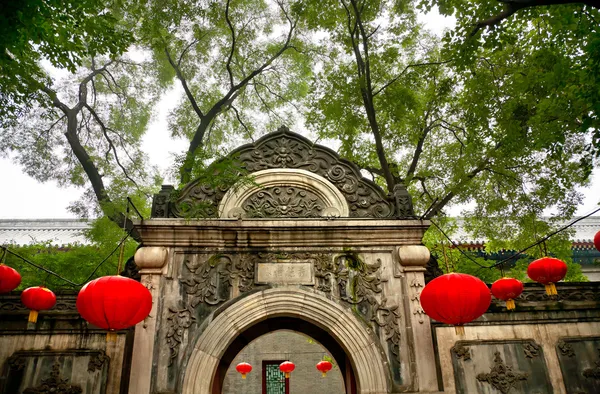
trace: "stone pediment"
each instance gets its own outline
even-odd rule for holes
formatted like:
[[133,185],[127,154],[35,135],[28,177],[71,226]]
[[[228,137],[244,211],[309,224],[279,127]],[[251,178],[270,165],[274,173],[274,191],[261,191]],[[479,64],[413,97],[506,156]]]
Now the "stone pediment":
[[[377,184],[361,176],[360,169],[353,163],[340,157],[337,153],[327,147],[315,144],[298,134],[289,131],[288,127],[282,127],[275,132],[264,136],[255,142],[238,147],[227,157],[249,175],[250,181],[242,184],[243,191],[237,201],[235,194],[239,195],[239,185],[214,187],[201,180],[196,180],[185,186],[174,201],[170,196],[174,188],[163,185],[163,190],[154,197],[152,217],[214,217],[344,217],[383,218],[412,215],[397,215],[393,197],[388,196]],[[277,169],[286,171],[272,171],[268,184],[261,184],[261,180],[252,181],[253,175]]]

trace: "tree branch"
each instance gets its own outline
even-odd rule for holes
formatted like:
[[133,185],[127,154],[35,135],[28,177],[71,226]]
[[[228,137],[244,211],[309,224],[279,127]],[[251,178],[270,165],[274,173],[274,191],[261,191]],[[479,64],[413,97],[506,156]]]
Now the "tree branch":
[[204,115],[197,103],[188,85],[186,80],[183,75],[179,66],[175,63],[170,54],[167,47],[165,47],[165,53],[170,64],[176,72],[177,77],[180,81],[187,97],[191,104],[196,114],[202,119]]
[[596,8],[600,8],[600,1],[596,0],[497,0],[505,4],[504,10],[498,14],[484,20],[475,23],[475,27],[471,34],[472,37],[480,30],[486,27],[492,27],[497,25],[510,17],[515,13],[520,10],[527,8],[546,6],[570,4],[584,4]]
[[233,75],[231,68],[231,62],[235,51],[236,39],[234,27],[229,18],[229,14],[230,0],[227,0],[225,11],[225,17],[226,21],[231,33],[232,42],[231,43],[231,48],[226,64],[226,68],[229,76],[230,84],[230,88],[233,88],[234,84],[234,80]]
[[377,95],[394,83],[404,75],[410,68],[417,67],[435,65],[447,64],[453,60],[445,60],[447,61],[431,62],[417,63],[408,65],[395,77],[393,78],[385,84],[379,89],[373,93],[373,97]]

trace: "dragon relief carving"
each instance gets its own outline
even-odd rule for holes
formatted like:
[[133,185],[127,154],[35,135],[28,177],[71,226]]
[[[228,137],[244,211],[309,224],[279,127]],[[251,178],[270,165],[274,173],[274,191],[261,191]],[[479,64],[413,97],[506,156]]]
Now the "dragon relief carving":
[[[241,172],[250,173],[267,169],[289,168],[306,170],[324,177],[334,184],[347,200],[350,211],[350,217],[365,217],[380,218],[397,216],[404,217],[413,217],[412,204],[410,197],[403,186],[394,191],[393,195],[387,196],[378,185],[362,176],[358,167],[349,161],[342,159],[333,151],[326,147],[317,145],[298,134],[290,132],[287,127],[281,127],[278,131],[265,136],[254,143],[242,146],[231,153],[228,157],[238,165]],[[199,210],[191,207],[200,207],[199,212],[205,217],[217,217],[219,204],[230,186],[221,186],[215,187],[196,181],[184,188],[175,203],[168,205],[163,197],[169,190],[162,191],[155,199],[152,217],[185,217],[192,210]],[[306,217],[304,216],[293,216],[288,209],[283,210],[270,208],[259,213],[281,215],[267,217]],[[299,209],[300,214],[310,211],[312,216],[314,209]],[[276,202],[280,208],[289,205]],[[396,211],[396,201],[400,208]],[[181,207],[187,207],[187,212]],[[307,201],[305,197],[301,201]]]
[[400,328],[398,322],[401,316],[397,305],[387,305],[387,298],[383,297],[379,301],[377,295],[382,293],[380,272],[381,260],[371,265],[365,263],[356,255],[343,255],[333,258],[327,255],[322,255],[315,259],[315,276],[317,280],[317,289],[333,295],[338,295],[340,299],[354,306],[364,303],[370,305],[366,313],[357,308],[367,319],[382,330],[384,339],[390,343],[392,352],[399,362],[400,360]]

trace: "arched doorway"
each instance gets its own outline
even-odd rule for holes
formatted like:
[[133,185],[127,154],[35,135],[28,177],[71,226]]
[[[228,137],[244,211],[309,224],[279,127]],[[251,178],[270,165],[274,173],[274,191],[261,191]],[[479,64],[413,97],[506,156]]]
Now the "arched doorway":
[[[220,377],[223,382],[220,393],[225,394],[254,393],[318,393],[337,394],[356,393],[352,368],[346,369],[345,354],[339,354],[336,358],[329,349],[314,338],[320,333],[297,319],[281,318],[273,318],[258,325],[265,325],[264,329],[274,330],[259,336],[246,345],[235,357],[227,369],[223,368],[230,358],[227,353],[221,360],[219,371]],[[291,361],[297,366],[287,381],[279,370],[279,364],[287,360]],[[252,372],[243,380],[234,368],[239,362],[249,362],[253,367]],[[316,368],[316,364],[325,358],[333,363],[334,367],[324,378]],[[251,328],[252,336],[262,331],[255,326]],[[213,384],[213,391],[219,391],[218,384]],[[336,353],[340,352],[339,345],[335,344],[333,348],[337,346]],[[321,340],[329,340],[325,336],[321,336]],[[309,331],[313,335],[308,335],[303,331]],[[246,334],[243,340],[250,339]],[[284,329],[290,325],[293,329]],[[234,353],[234,346],[229,349]],[[350,386],[347,391],[345,385]]]
[[299,286],[286,286],[261,291],[244,297],[232,304],[215,312],[212,320],[197,340],[188,362],[182,386],[182,394],[220,394],[225,373],[238,352],[254,339],[266,333],[280,329],[290,329],[305,333],[324,345],[334,357],[339,366],[343,366],[347,393],[388,393],[390,385],[386,371],[385,356],[370,328],[345,308],[329,299],[315,292],[306,290]]

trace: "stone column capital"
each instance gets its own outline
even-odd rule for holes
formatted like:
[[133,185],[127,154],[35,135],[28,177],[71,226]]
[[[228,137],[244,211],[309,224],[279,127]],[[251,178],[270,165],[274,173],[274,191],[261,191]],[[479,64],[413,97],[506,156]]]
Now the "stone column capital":
[[142,247],[136,251],[134,258],[135,264],[139,267],[141,275],[148,274],[160,274],[167,260],[168,252],[167,248],[163,247]]
[[426,266],[429,261],[430,257],[430,253],[427,247],[420,245],[407,245],[405,246],[401,246],[397,248],[398,255],[400,264],[405,267],[422,267]]

